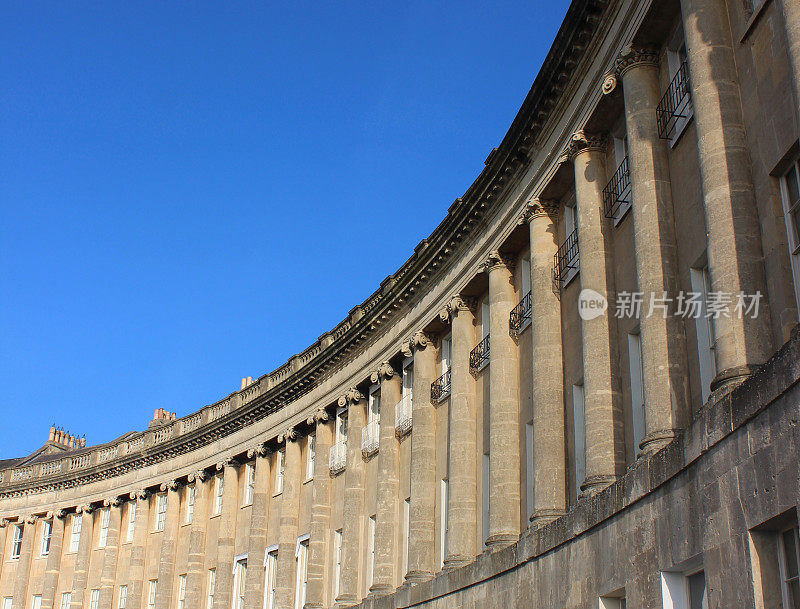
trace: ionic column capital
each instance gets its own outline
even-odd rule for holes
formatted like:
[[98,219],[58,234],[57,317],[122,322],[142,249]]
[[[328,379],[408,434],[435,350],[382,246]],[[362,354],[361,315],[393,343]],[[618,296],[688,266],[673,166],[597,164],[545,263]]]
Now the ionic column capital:
[[484,263],[484,269],[487,274],[494,270],[502,268],[506,268],[510,271],[513,271],[515,265],[514,260],[498,250],[493,250],[487,257]]
[[227,468],[234,467],[238,466],[240,464],[232,457],[228,457],[222,461],[218,462],[215,467],[217,471],[222,471]]
[[640,47],[628,46],[619,54],[614,63],[614,72],[622,77],[631,68],[641,65],[645,65],[657,67],[659,64],[659,54],[657,50],[646,47]]
[[394,374],[394,370],[388,361],[383,361],[379,366],[377,370],[372,373],[370,377],[370,381],[374,384],[378,384],[381,380],[391,378]]
[[316,423],[324,423],[328,421],[330,416],[328,412],[324,407],[319,407],[313,414],[308,417],[306,421],[308,425],[312,425]]
[[572,134],[571,139],[564,152],[560,158],[572,161],[581,153],[593,151],[605,151],[607,144],[607,136],[604,134],[588,134],[583,130],[578,130]]
[[477,309],[477,298],[469,296],[464,296],[457,294],[452,297],[447,306],[447,308],[450,317],[454,317],[458,315],[459,312],[468,311],[475,313]]
[[294,426],[289,426],[283,431],[278,435],[277,439],[278,443],[287,443],[290,441],[296,441],[298,438],[298,434]]
[[148,499],[150,495],[150,491],[146,489],[138,489],[140,490],[132,491],[129,496],[131,500],[137,500],[135,499],[144,500]]
[[108,498],[103,500],[103,507],[119,507],[123,504],[123,499],[119,496]]
[[173,479],[160,485],[160,490],[163,492],[168,491],[177,491],[181,486],[178,480]]
[[66,510],[62,508],[63,509],[59,509],[54,512],[54,516],[60,520],[65,520],[68,514]]
[[192,483],[196,481],[203,482],[208,479],[209,475],[205,469],[201,469],[193,473],[190,473],[187,477],[187,482]]
[[80,514],[87,513],[85,514],[90,514],[94,511],[94,507],[90,504],[85,504],[78,506],[76,509],[76,513]]
[[416,331],[412,337],[403,342],[402,347],[402,352],[405,357],[411,357],[416,350],[425,349],[429,344],[433,344],[436,338],[432,335],[423,331]]
[[25,522],[30,525],[35,525],[35,523],[39,520],[39,516],[34,514],[30,514],[25,518]]
[[10,522],[11,521],[7,518],[3,518],[1,519],[0,520],[0,529],[7,527]]
[[263,442],[247,450],[247,459],[252,459],[258,457],[264,457],[268,455],[270,451],[266,442]]
[[518,225],[529,224],[534,220],[541,218],[547,218],[553,223],[557,222],[559,214],[560,203],[556,200],[546,199],[541,199],[536,197],[529,200],[526,204],[518,219]]
[[346,391],[344,395],[340,396],[337,403],[339,407],[345,407],[352,403],[356,403],[362,400],[363,396],[357,388],[352,387]]

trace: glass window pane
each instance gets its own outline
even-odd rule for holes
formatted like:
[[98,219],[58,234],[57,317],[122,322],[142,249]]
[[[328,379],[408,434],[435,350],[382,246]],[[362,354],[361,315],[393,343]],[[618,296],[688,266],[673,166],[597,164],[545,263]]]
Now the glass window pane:
[[797,551],[795,540],[796,530],[794,529],[784,531],[783,536],[785,560],[785,577],[787,580],[798,576]]
[[800,199],[800,184],[798,184],[797,166],[795,164],[786,175],[786,184],[789,197],[789,207]]

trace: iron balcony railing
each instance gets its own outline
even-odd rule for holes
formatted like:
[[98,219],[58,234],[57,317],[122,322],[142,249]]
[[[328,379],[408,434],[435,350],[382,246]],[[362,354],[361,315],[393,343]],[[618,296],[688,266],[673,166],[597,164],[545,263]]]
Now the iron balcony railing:
[[451,372],[448,368],[438,379],[431,384],[431,402],[438,402],[450,394],[451,386]]
[[340,441],[331,446],[329,457],[329,468],[332,474],[336,474],[344,470],[346,466],[346,461],[347,451],[346,442]]
[[605,216],[612,219],[616,219],[618,217],[622,207],[630,202],[631,187],[630,180],[630,175],[628,167],[628,156],[626,155],[617,169],[614,175],[606,186],[603,191],[603,199]]
[[530,323],[532,310],[531,295],[530,290],[511,312],[509,318],[509,333],[512,338],[516,339],[526,323]]
[[572,269],[578,269],[579,263],[579,251],[578,232],[576,228],[565,240],[559,248],[554,257],[553,280],[556,290],[560,289],[563,283]]
[[487,334],[480,342],[470,353],[469,362],[471,373],[477,373],[489,362],[490,354],[490,336]]
[[412,427],[412,395],[407,392],[395,406],[395,433],[397,437],[402,437],[411,431]]
[[671,139],[680,118],[688,118],[691,101],[690,94],[688,63],[684,61],[667,89],[656,110],[659,137],[663,139]]
[[373,420],[362,428],[362,442],[361,446],[362,450],[362,455],[366,458],[378,452],[379,448],[380,428],[378,420]]

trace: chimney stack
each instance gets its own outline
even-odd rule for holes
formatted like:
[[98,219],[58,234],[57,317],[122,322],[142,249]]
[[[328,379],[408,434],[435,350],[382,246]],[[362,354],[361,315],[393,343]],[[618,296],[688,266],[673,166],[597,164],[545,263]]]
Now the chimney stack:
[[253,381],[251,376],[247,376],[249,377],[242,378],[241,381],[241,390],[245,389],[247,386],[251,385]]

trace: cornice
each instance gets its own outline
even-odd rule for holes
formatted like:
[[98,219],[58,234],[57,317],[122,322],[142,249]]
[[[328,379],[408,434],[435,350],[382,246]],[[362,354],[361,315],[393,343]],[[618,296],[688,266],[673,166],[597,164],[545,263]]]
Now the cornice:
[[[451,205],[445,218],[427,239],[421,241],[410,258],[365,301],[354,308],[340,324],[320,337],[316,343],[274,371],[261,377],[244,389],[158,430],[150,430],[113,444],[91,447],[80,455],[51,461],[0,472],[0,499],[67,489],[111,478],[165,461],[213,443],[276,412],[312,389],[353,358],[359,347],[381,334],[383,328],[394,322],[399,314],[422,296],[493,208],[528,163],[532,149],[566,87],[575,76],[575,69],[597,28],[609,0],[573,0],[545,61],[521,107],[500,145],[487,158],[483,170],[466,192]],[[461,309],[452,302],[439,313],[445,323]],[[470,299],[462,299],[462,304],[469,309]],[[24,470],[16,479],[15,470]]]

